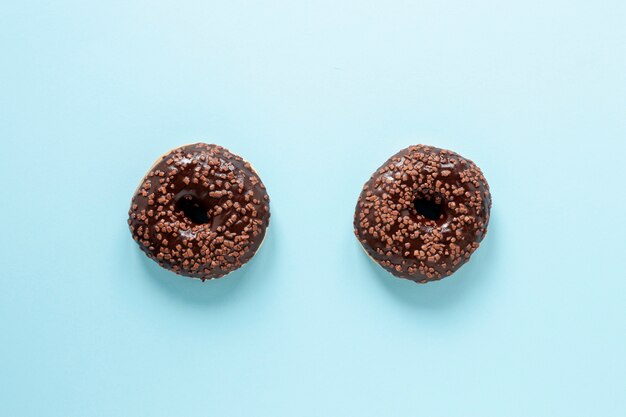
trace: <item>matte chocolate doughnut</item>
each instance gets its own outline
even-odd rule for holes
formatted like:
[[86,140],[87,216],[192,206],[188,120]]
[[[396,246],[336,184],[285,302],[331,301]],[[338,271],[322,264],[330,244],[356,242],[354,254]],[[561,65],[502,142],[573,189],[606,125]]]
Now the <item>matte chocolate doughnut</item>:
[[424,145],[416,145],[402,150],[386,161],[371,177],[364,187],[358,199],[354,219],[355,234],[369,256],[382,267],[397,277],[409,279],[421,283],[438,280],[452,274],[466,262],[486,235],[491,206],[491,197],[488,184],[481,171],[473,162],[451,151]]
[[128,222],[132,236],[149,258],[153,259],[161,266],[178,274],[203,280],[221,277],[239,268],[253,257],[263,241],[270,218],[269,197],[261,180],[249,163],[221,146],[202,143],[197,143],[176,148],[160,158],[142,180],[132,199]]

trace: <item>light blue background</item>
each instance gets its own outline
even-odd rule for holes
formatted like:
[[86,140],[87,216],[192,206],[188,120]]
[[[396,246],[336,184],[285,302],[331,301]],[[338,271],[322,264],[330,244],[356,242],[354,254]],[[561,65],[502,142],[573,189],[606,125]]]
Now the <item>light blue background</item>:
[[[623,1],[334,1],[302,2],[28,1],[0,2],[0,168],[2,187],[0,250],[0,416],[8,416],[552,416],[626,416],[626,270],[625,265],[626,7]],[[141,177],[159,155],[176,146],[196,141],[218,142],[254,163],[271,195],[272,221],[265,245],[250,264],[225,279],[204,284],[167,273],[142,256],[125,225],[130,198]],[[470,263],[452,278],[424,287],[390,277],[366,258],[352,233],[353,209],[362,184],[389,155],[413,143],[427,143],[456,150],[480,164],[492,187],[494,203],[488,236]]]

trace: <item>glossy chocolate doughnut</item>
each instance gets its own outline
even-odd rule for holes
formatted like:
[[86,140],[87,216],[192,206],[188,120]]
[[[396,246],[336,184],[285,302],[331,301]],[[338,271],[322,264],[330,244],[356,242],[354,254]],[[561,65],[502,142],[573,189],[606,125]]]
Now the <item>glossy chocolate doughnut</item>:
[[491,197],[488,184],[481,171],[473,162],[451,151],[424,145],[416,145],[402,150],[386,161],[371,177],[364,187],[358,199],[354,219],[355,234],[369,256],[381,266],[395,276],[423,283],[440,279],[452,274],[467,261],[486,235],[491,205]]
[[203,280],[221,277],[239,268],[253,257],[263,241],[270,218],[269,197],[261,180],[250,164],[240,157],[217,145],[198,143],[176,148],[160,158],[142,180],[132,199],[128,222],[132,236],[149,258],[153,259],[161,266],[178,274]]

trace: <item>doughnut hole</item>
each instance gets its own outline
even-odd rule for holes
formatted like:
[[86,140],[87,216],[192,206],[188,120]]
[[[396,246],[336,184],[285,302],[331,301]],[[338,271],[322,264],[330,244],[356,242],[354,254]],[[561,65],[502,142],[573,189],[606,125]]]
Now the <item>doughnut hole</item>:
[[441,196],[428,194],[420,192],[413,201],[413,206],[419,218],[434,221],[438,223],[442,223],[445,220],[446,216],[445,200]]
[[194,196],[189,194],[186,194],[177,199],[176,204],[176,210],[180,212],[191,222],[198,225],[209,223],[208,208],[201,200]]

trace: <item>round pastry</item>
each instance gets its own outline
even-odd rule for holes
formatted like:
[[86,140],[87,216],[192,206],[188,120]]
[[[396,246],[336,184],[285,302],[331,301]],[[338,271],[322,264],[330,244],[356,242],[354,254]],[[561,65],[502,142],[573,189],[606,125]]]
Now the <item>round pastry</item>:
[[390,158],[375,172],[364,186],[357,203],[354,219],[355,234],[369,256],[382,267],[397,277],[409,279],[421,283],[438,280],[452,274],[466,262],[486,235],[491,205],[491,197],[488,184],[481,171],[473,162],[451,151],[424,145],[416,145],[402,150]]
[[263,241],[270,219],[269,198],[262,181],[249,163],[221,146],[211,144],[197,143],[176,148],[160,158],[142,180],[132,199],[128,222],[132,236],[146,254],[161,266],[178,274],[203,280],[221,277],[239,268],[252,258]]

